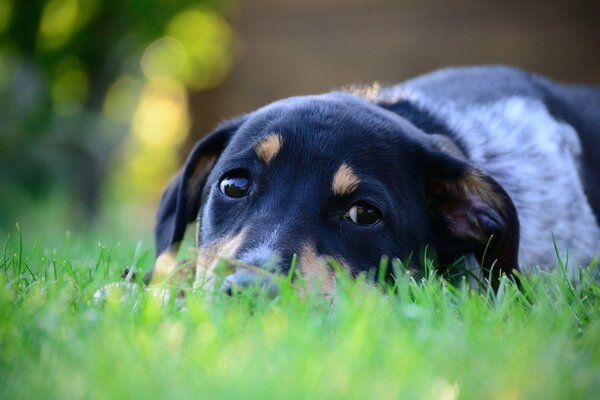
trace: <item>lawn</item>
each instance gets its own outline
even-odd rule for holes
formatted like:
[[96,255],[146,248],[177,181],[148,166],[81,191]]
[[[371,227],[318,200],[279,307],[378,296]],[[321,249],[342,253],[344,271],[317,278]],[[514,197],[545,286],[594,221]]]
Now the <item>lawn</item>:
[[201,292],[188,295],[182,308],[174,304],[163,304],[148,292],[139,291],[123,298],[116,291],[101,304],[94,301],[94,293],[106,283],[116,282],[125,265],[147,270],[152,263],[153,249],[149,243],[137,245],[135,239],[98,241],[94,238],[66,234],[54,243],[24,235],[17,228],[5,236],[0,261],[0,397],[4,399],[224,398],[261,399],[270,398],[429,399],[597,399],[600,392],[600,289],[586,273],[578,286],[572,286],[560,271],[525,277],[519,287],[505,279],[497,293],[469,290],[464,284],[449,285],[433,274],[418,282],[403,276],[393,288],[377,287],[339,275],[334,301],[285,287],[280,297],[273,300],[244,296],[228,299],[218,296],[209,301]]

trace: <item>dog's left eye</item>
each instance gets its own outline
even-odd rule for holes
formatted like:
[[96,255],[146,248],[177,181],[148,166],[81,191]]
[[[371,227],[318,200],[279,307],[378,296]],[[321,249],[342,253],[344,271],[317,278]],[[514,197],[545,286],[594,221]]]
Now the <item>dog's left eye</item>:
[[219,187],[222,193],[229,197],[235,198],[239,198],[243,197],[247,195],[250,189],[250,182],[248,178],[238,171],[232,171],[222,177],[219,183]]
[[362,202],[358,203],[352,207],[344,214],[343,218],[351,221],[356,224],[361,225],[372,225],[377,223],[381,218],[381,213],[378,209],[371,205],[367,203]]

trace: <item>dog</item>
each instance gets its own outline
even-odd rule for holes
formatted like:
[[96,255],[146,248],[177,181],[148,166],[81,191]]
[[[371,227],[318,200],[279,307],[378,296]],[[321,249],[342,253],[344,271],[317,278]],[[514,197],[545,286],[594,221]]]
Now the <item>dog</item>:
[[[297,272],[320,290],[330,293],[336,281],[332,261],[353,276],[375,269],[383,256],[409,261],[411,270],[423,269],[419,255],[426,249],[442,267],[462,259],[471,260],[492,283],[516,270],[527,271],[534,267],[551,268],[557,265],[555,248],[568,253],[570,273],[575,267],[587,265],[600,251],[600,158],[600,88],[555,83],[543,77],[507,66],[478,66],[439,70],[390,87],[376,86],[281,100],[222,124],[196,144],[179,173],[170,181],[160,200],[155,227],[156,252],[165,267],[155,268],[147,278],[166,276],[173,264],[163,261],[175,255],[189,223],[196,222],[197,257],[195,281],[231,293],[233,289],[269,285],[268,273],[288,273],[294,257]],[[222,257],[232,262],[221,281],[216,278]]]

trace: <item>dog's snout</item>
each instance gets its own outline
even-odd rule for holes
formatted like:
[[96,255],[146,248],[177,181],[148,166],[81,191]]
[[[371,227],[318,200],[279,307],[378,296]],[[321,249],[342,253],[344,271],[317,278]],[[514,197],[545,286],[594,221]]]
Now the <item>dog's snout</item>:
[[240,268],[233,274],[226,277],[221,287],[222,292],[230,296],[243,291],[249,290],[264,291],[271,298],[276,297],[279,293],[279,287],[270,277],[265,274],[259,272],[255,272],[244,268]]

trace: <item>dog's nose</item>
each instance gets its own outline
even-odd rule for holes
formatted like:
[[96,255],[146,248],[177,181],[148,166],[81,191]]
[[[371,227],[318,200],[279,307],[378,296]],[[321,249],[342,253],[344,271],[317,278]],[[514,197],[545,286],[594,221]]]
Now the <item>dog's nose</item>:
[[242,268],[240,268],[233,274],[226,277],[221,287],[221,291],[230,296],[242,291],[254,289],[258,292],[263,291],[271,298],[276,297],[279,293],[279,288],[277,284],[265,274]]

